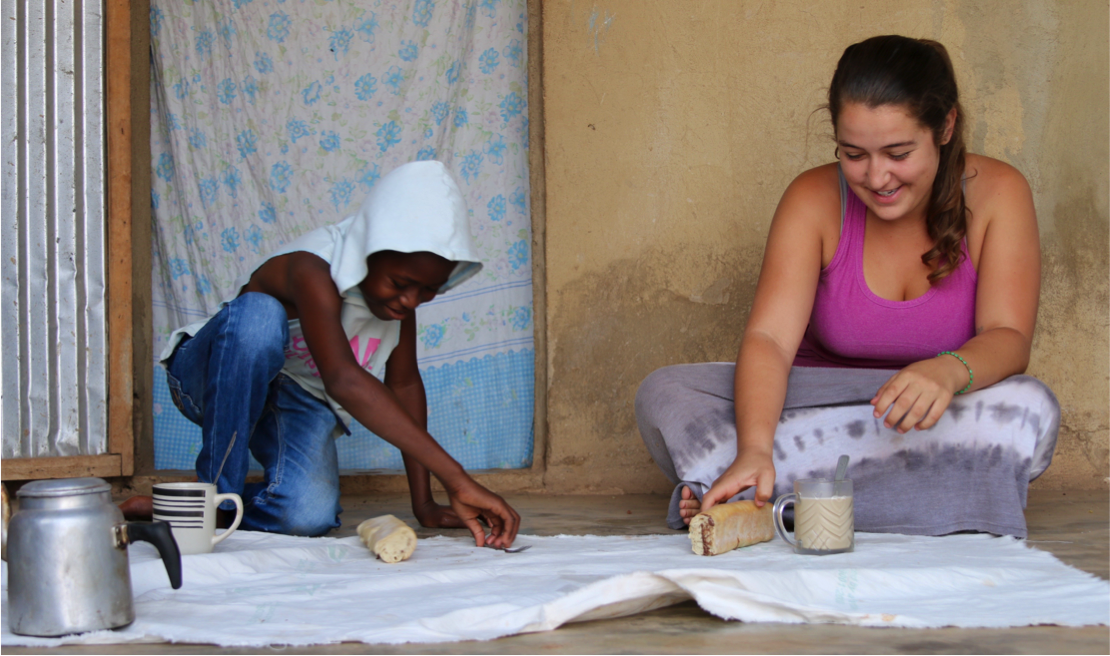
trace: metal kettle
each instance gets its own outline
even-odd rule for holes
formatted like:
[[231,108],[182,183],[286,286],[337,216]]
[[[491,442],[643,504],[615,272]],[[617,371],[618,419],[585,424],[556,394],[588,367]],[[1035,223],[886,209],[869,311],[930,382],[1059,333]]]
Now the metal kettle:
[[127,545],[137,541],[148,541],[158,549],[174,589],[181,587],[180,553],[167,524],[160,522],[125,522],[122,513],[111,501],[109,483],[98,478],[33,481],[19,489],[20,508],[10,519],[7,548],[9,629],[16,634],[46,637],[127,626],[135,619]]

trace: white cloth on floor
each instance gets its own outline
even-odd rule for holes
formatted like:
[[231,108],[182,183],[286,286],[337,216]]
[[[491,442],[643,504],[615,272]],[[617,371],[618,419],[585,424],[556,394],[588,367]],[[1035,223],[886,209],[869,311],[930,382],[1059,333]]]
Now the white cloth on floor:
[[301,538],[238,531],[209,554],[183,557],[183,588],[171,590],[164,568],[150,544],[129,547],[137,620],[127,628],[52,639],[13,636],[7,625],[7,562],[3,570],[3,645],[37,646],[164,641],[239,646],[430,642],[491,639],[515,634],[551,630],[569,622],[625,616],[694,598],[703,609],[721,618],[753,622],[826,623],[888,627],[1008,627],[1045,624],[1072,626],[1106,624],[1110,611],[1110,582],[1068,566],[1014,538],[972,533],[937,537],[858,533],[855,553],[816,557],[796,555],[779,539],[709,558],[692,554],[687,535],[518,537],[517,546],[532,545],[528,551],[514,554],[474,547],[470,538],[421,538],[412,559],[393,565],[375,559],[357,538]]

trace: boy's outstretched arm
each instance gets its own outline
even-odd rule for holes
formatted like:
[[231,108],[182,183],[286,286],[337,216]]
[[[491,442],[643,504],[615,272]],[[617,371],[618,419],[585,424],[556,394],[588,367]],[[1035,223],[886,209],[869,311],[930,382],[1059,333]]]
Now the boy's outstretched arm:
[[[472,533],[478,546],[490,545],[500,547],[512,545],[519,527],[520,516],[500,497],[475,482],[465,471],[408,413],[392,390],[357,364],[340,321],[342,299],[331,277],[329,265],[322,259],[305,251],[274,257],[257,270],[243,291],[267,293],[282,302],[290,319],[299,318],[303,335],[328,394],[368,429],[400,449],[402,453],[418,461],[441,481],[450,498],[452,508],[461,521]],[[491,530],[487,537],[478,518],[485,519]]]
[[[385,384],[396,396],[401,405],[422,429],[427,429],[427,408],[426,393],[418,368],[416,354],[416,318],[410,316],[402,321],[400,342],[391,354],[386,367]],[[402,454],[410,492],[413,512],[420,525],[431,528],[464,528],[465,524],[449,506],[440,506],[432,495],[429,471],[412,456]]]

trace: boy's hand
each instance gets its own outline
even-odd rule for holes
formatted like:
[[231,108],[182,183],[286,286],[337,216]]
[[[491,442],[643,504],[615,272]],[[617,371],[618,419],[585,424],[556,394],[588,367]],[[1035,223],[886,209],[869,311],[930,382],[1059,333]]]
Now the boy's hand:
[[[515,539],[519,527],[520,517],[502,498],[486,489],[472,480],[467,480],[454,489],[447,488],[452,508],[457,516],[473,535],[477,546],[510,547]],[[490,528],[490,535],[486,536],[482,524],[483,520]]]

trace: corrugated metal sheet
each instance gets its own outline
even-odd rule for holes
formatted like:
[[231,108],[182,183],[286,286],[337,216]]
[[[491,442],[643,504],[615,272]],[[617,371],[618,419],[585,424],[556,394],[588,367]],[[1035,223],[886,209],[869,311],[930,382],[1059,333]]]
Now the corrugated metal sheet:
[[2,35],[2,207],[2,288],[0,292],[0,364],[3,380],[2,404],[3,458],[91,455],[107,453],[107,402],[105,290],[105,171],[106,167],[103,90],[103,7],[100,1],[30,0],[3,0]]

